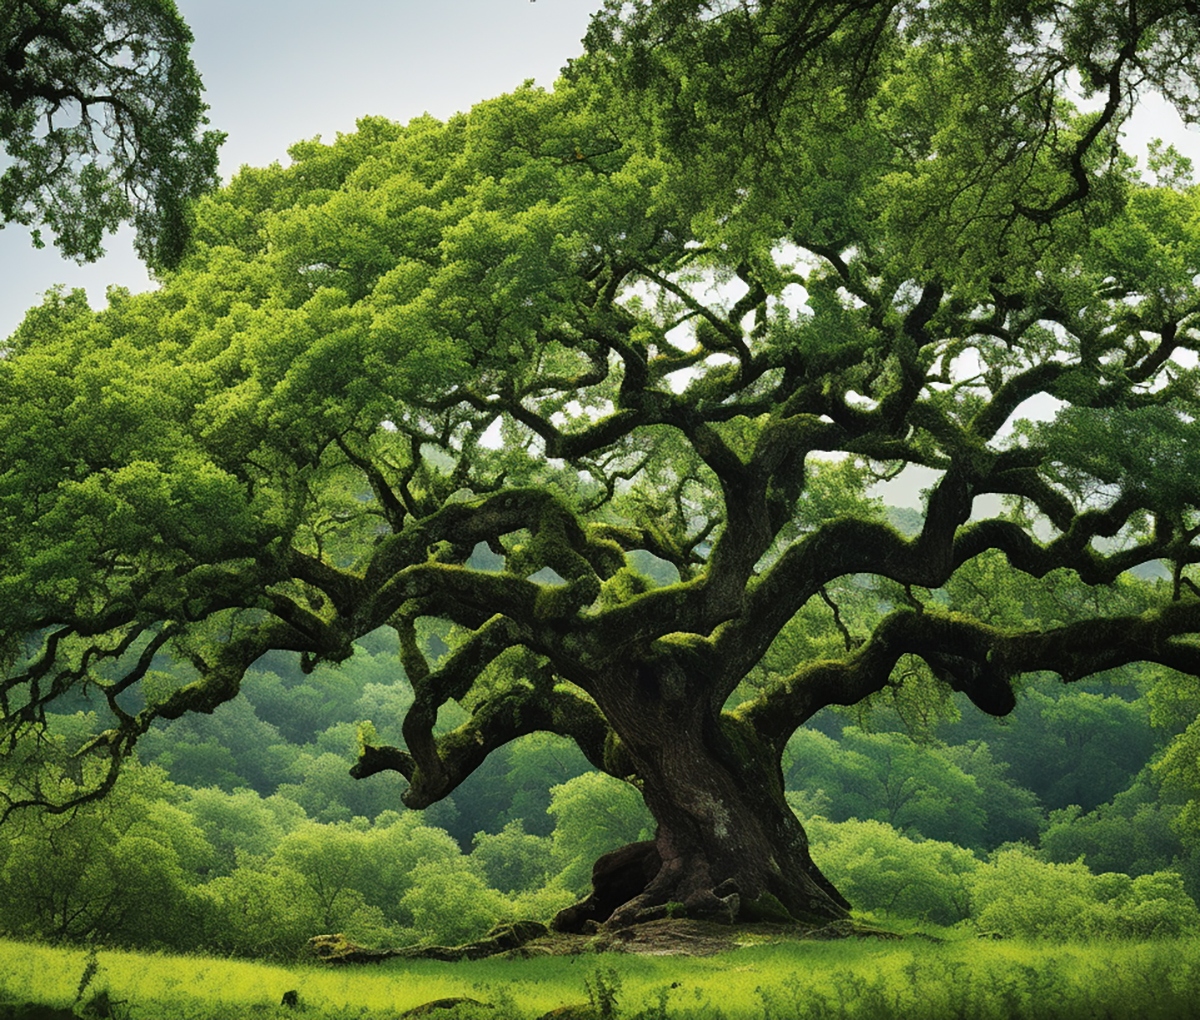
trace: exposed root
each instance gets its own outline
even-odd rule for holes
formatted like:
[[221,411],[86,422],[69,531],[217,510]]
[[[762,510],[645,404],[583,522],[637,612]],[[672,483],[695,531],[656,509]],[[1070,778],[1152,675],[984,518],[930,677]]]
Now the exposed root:
[[[741,922],[803,923],[815,927],[847,919],[840,902],[823,903],[822,888],[816,886],[812,913],[797,914],[768,891],[749,897],[732,878],[713,884],[707,864],[703,860],[677,859],[663,862],[654,840],[624,846],[598,859],[593,869],[592,892],[584,900],[559,912],[551,923],[552,930],[566,934],[594,935],[602,929],[613,930],[670,918],[687,918],[729,925]],[[826,916],[820,907],[827,905],[832,916]]]

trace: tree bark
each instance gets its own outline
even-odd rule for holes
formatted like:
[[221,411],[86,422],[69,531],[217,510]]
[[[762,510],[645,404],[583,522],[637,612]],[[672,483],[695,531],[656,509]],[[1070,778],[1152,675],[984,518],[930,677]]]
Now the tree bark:
[[596,861],[591,896],[559,914],[554,923],[557,930],[583,932],[600,925],[619,927],[676,913],[725,921],[771,919],[823,923],[848,917],[849,904],[813,863],[804,829],[785,801],[779,749],[761,740],[749,724],[730,714],[710,710],[701,696],[667,677],[657,688],[629,696],[639,685],[611,685],[626,692],[619,704],[605,703],[600,706],[622,740],[622,750],[636,766],[636,781],[657,824],[656,839],[622,848]]

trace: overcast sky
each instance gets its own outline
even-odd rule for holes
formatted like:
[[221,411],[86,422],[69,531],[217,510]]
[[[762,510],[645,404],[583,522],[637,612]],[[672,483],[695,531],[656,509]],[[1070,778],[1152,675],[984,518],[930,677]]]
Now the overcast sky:
[[[203,77],[212,126],[228,133],[220,167],[225,180],[241,166],[287,161],[286,148],[297,140],[352,131],[357,118],[371,113],[404,122],[427,111],[440,119],[515,87],[528,78],[550,87],[567,59],[581,52],[580,42],[598,0],[349,0],[336,6],[304,0],[176,0],[195,36],[193,57]],[[56,249],[32,250],[26,229],[11,225],[0,232],[0,337],[8,335],[49,286],[86,287],[93,307],[103,307],[106,285],[117,284],[138,291],[151,284],[133,253],[128,229],[111,239],[108,258],[83,268],[60,258]],[[1127,149],[1143,158],[1148,139],[1163,136],[1200,164],[1200,132],[1185,130],[1172,109],[1160,101],[1147,101],[1128,130]],[[893,501],[915,506],[919,486],[914,479],[888,493]]]

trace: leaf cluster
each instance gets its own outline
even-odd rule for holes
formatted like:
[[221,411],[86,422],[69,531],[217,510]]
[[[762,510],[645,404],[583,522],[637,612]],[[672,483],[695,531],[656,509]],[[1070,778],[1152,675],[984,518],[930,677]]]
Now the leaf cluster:
[[[103,235],[129,219],[137,227],[137,249],[152,267],[161,268],[177,265],[188,244],[192,201],[216,185],[217,150],[225,135],[207,129],[200,79],[188,52],[193,37],[170,0],[13,0],[0,11],[0,140],[8,164],[0,178],[0,223],[45,224],[64,255],[86,262],[101,256]],[[34,244],[42,247],[40,229],[33,230]]]

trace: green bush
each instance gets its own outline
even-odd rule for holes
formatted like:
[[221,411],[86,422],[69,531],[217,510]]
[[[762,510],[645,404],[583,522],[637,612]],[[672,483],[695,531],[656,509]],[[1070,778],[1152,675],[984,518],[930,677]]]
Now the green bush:
[[885,822],[850,820],[839,824],[817,816],[806,821],[818,865],[857,909],[893,918],[912,918],[950,925],[970,917],[970,878],[980,863],[970,851],[949,843],[930,840],[917,841],[906,837]]
[[552,867],[552,842],[551,838],[526,834],[521,820],[508,822],[498,834],[480,832],[475,835],[472,858],[480,863],[482,872],[491,886],[507,893],[530,891],[545,885]]
[[652,836],[654,823],[638,791],[633,787],[602,773],[590,772],[551,788],[551,801],[548,811],[556,819],[552,838],[553,860],[560,884],[581,896],[590,889],[592,865],[600,855],[630,843]]
[[1200,933],[1200,912],[1185,891],[1180,876],[1172,872],[1157,872],[1135,878],[1116,873],[1093,875],[1082,862],[1059,864],[1040,861],[1027,848],[998,850],[990,863],[975,870],[971,883],[975,921],[979,928],[1008,936],[1062,940],[1096,937],[1161,938]]
[[215,853],[189,815],[170,804],[180,793],[159,768],[129,763],[112,793],[103,800],[86,804],[70,815],[52,815],[29,809],[9,820],[0,857],[0,930],[24,936],[104,941],[122,945],[167,948],[191,948],[192,922],[197,906],[194,888],[197,872],[187,873],[185,866],[202,867]]

